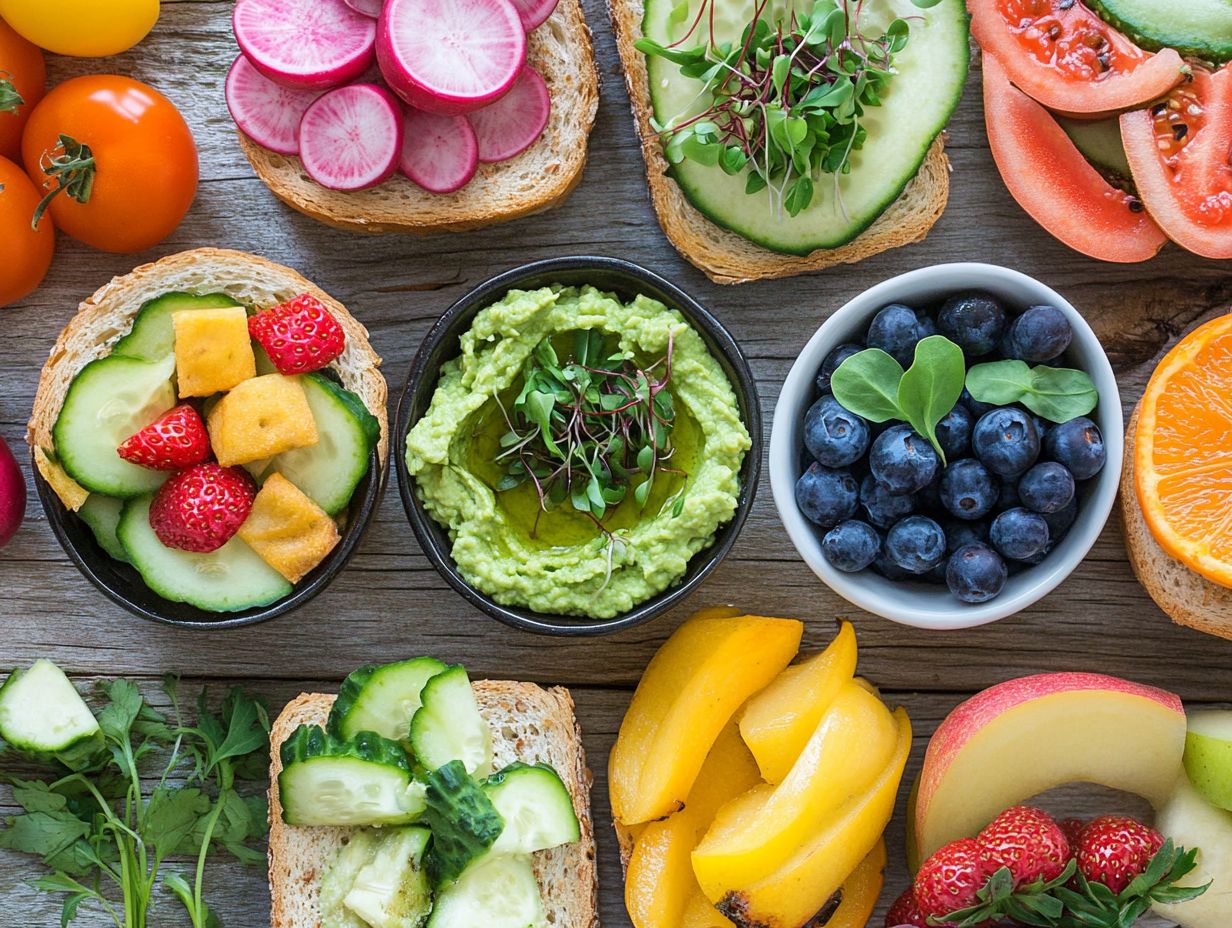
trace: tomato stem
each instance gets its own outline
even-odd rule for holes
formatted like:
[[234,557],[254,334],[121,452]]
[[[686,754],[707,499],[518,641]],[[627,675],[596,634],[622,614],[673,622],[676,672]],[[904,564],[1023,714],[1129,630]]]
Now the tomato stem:
[[44,152],[40,164],[48,179],[43,184],[44,189],[54,180],[56,185],[47,192],[37,206],[33,216],[32,227],[37,229],[38,223],[54,198],[63,191],[78,202],[84,204],[90,200],[96,171],[95,159],[89,146],[78,142],[69,136],[61,134],[56,150]]
[[0,72],[0,113],[14,113],[26,102],[18,91],[7,72]]

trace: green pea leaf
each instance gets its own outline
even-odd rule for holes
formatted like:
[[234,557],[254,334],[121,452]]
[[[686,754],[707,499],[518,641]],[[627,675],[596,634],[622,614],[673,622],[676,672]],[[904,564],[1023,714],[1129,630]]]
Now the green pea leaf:
[[814,186],[810,178],[806,176],[800,176],[789,186],[784,199],[784,206],[791,216],[795,216],[808,206],[814,195]]
[[831,379],[831,388],[835,397],[843,407],[867,420],[877,423],[902,418],[898,402],[899,384],[905,372],[895,359],[881,349],[866,349],[850,357],[837,368]]
[[1031,380],[1031,370],[1029,365],[1020,360],[1004,360],[973,365],[968,372],[966,382],[968,390],[977,401],[999,405],[1007,405],[1018,401],[1029,388]]
[[771,71],[771,77],[772,85],[776,94],[781,96],[791,65],[791,55],[781,54],[774,59]]
[[943,336],[933,335],[922,340],[916,345],[913,363],[901,378],[898,388],[898,405],[904,417],[918,433],[928,439],[944,463],[945,457],[935,433],[936,426],[944,416],[954,408],[962,392],[966,369],[962,348]]
[[1021,361],[1007,360],[974,365],[967,374],[967,389],[976,400],[1001,405],[1020,402],[1031,411],[1053,422],[1062,423],[1091,412],[1098,403],[1098,392],[1089,375],[1084,371],[1040,365],[1033,368]]

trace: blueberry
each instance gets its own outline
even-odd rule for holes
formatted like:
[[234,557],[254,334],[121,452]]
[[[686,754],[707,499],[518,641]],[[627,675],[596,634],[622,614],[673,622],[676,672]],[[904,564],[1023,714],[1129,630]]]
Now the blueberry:
[[1022,505],[1017,489],[1018,483],[1017,477],[1012,477],[1001,478],[998,493],[998,497],[993,511],[998,513]]
[[940,420],[935,429],[935,434],[948,461],[956,459],[969,453],[971,432],[974,424],[975,418],[967,408],[959,403]]
[[872,564],[872,569],[889,580],[897,581],[917,579],[915,575],[901,568],[890,559],[886,553],[884,547]]
[[867,335],[867,347],[880,349],[891,355],[905,368],[909,367],[914,357],[915,346],[920,339],[917,316],[914,310],[901,304],[890,304],[878,312],[870,325]]
[[862,350],[861,346],[851,343],[843,343],[836,348],[824,359],[816,379],[817,388],[820,393],[825,394],[831,392],[831,379],[833,374],[842,363],[848,358]]
[[836,470],[814,463],[800,477],[795,486],[796,501],[806,518],[823,528],[828,529],[854,515],[858,504],[858,488],[855,480],[849,472]]
[[995,518],[990,527],[990,540],[994,548],[1005,557],[1015,560],[1026,561],[1045,551],[1049,542],[1049,528],[1041,515],[1020,507],[1005,511]]
[[938,332],[960,346],[968,357],[980,357],[996,349],[1003,336],[1006,325],[1006,313],[998,301],[987,293],[974,292],[950,297],[942,306],[937,317]]
[[941,481],[941,501],[948,512],[958,518],[971,520],[980,518],[991,512],[998,498],[998,484],[983,464],[974,459],[968,458],[956,461],[944,470]]
[[915,509],[921,513],[932,514],[943,514],[944,508],[941,497],[941,484],[942,474],[938,473],[931,482],[914,495]]
[[1057,308],[1049,305],[1032,306],[1011,323],[1002,344],[1002,350],[1006,357],[1025,361],[1033,364],[1046,363],[1061,356],[1069,347],[1073,336],[1071,324],[1063,312]]
[[918,315],[917,329],[920,340],[938,334],[936,323],[932,317],[928,316]]
[[984,520],[975,520],[971,521],[960,519],[949,518],[942,521],[942,526],[947,542],[947,551],[952,553],[966,544],[986,542],[988,535],[988,523]]
[[948,558],[943,558],[939,563],[929,570],[922,574],[917,578],[929,584],[942,585],[946,584],[946,574],[948,563]]
[[1052,513],[1041,513],[1049,528],[1050,543],[1054,545],[1059,543],[1065,536],[1076,520],[1078,509],[1076,494],[1064,508]]
[[819,463],[832,468],[841,468],[853,463],[865,455],[869,445],[870,439],[868,426],[864,419],[848,411],[831,394],[818,399],[808,410],[804,419],[804,444],[808,451]]
[[871,565],[881,550],[881,537],[873,527],[864,522],[852,519],[840,523],[829,531],[822,540],[822,550],[828,562],[837,569],[846,572],[857,572]]
[[946,549],[946,539],[940,525],[932,519],[921,515],[914,515],[903,519],[894,525],[886,535],[884,546],[888,559],[902,569],[914,574],[925,573],[943,561]]
[[914,511],[914,498],[910,495],[892,495],[870,474],[865,476],[860,485],[859,499],[868,516],[868,520],[876,527],[886,529],[896,522]]
[[895,495],[906,495],[922,489],[932,481],[939,469],[939,460],[933,447],[907,424],[899,424],[888,429],[876,438],[869,454],[869,463],[872,474],[887,491]]
[[993,599],[1002,591],[1008,577],[1008,571],[1005,563],[999,555],[984,543],[971,543],[960,548],[948,559],[946,580],[951,593],[961,601],[969,603],[981,603]]
[[960,395],[960,404],[966,408],[972,415],[975,420],[994,409],[999,408],[993,404],[981,402],[974,399],[965,386]]
[[1053,427],[1047,435],[1045,450],[1048,457],[1064,465],[1078,481],[1085,480],[1097,475],[1103,468],[1106,461],[1104,442],[1099,427],[1087,417],[1079,417]]
[[1050,421],[1036,415],[1032,415],[1032,420],[1036,427],[1036,430],[1041,444],[1041,448],[1044,447],[1045,440],[1053,425]]
[[1039,453],[1039,436],[1031,417],[1020,409],[1009,407],[1002,407],[985,414],[977,422],[973,430],[972,444],[975,455],[993,473],[1003,477],[1021,474],[1034,463]]
[[1025,507],[1039,513],[1054,513],[1060,511],[1073,500],[1075,492],[1075,483],[1072,474],[1062,465],[1051,460],[1035,464],[1023,475],[1018,484],[1018,494]]

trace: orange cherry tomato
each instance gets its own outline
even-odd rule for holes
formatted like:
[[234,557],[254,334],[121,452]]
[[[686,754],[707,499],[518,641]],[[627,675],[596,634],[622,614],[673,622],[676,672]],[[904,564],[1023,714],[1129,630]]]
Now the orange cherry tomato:
[[190,130],[176,107],[156,90],[136,80],[116,75],[93,75],[70,80],[51,90],[30,116],[22,142],[24,164],[31,178],[48,191],[60,189],[50,201],[49,211],[60,230],[100,250],[118,253],[141,251],[160,243],[177,227],[192,203],[198,182],[198,154]]
[[45,219],[36,230],[31,226],[31,217],[40,197],[38,190],[18,164],[0,156],[0,240],[3,244],[3,258],[0,262],[0,307],[15,302],[34,290],[42,281],[50,265],[54,249],[54,225]]
[[40,49],[19,35],[4,20],[0,19],[0,156],[20,161],[22,131],[30,114],[45,93],[46,73],[43,55]]

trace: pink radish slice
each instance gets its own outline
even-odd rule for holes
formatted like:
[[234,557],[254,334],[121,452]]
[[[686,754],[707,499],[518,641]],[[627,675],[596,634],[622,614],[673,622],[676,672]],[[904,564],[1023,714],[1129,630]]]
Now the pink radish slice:
[[316,91],[287,88],[271,81],[254,68],[246,57],[239,55],[228,72],[225,84],[225,97],[228,108],[239,129],[250,139],[265,148],[280,154],[294,155],[299,152],[299,126],[304,112],[319,95]]
[[373,60],[376,31],[375,21],[353,9],[341,0],[239,0],[233,14],[233,27],[240,49],[256,69],[275,82],[296,88],[323,89],[341,85],[362,75]]
[[380,16],[382,7],[382,0],[344,0],[351,8],[364,15],[375,19]]
[[548,19],[558,4],[558,0],[511,0],[518,12],[526,32],[532,31]]
[[393,95],[383,88],[373,84],[353,84],[327,92],[307,108],[299,127],[300,157],[309,176],[323,187],[336,190],[353,191],[377,185],[388,179],[397,169],[403,138],[403,124],[401,108]]
[[512,89],[495,103],[468,115],[478,141],[478,157],[481,162],[492,163],[513,158],[528,149],[542,134],[547,124],[551,109],[550,93],[544,80],[529,64],[522,71]]
[[476,135],[465,116],[444,116],[417,110],[408,110],[404,124],[404,137],[399,167],[402,173],[429,192],[450,193],[462,188],[470,181],[476,172],[479,161]]
[[526,59],[526,34],[512,0],[387,0],[379,22],[377,56],[383,73],[391,88],[415,108],[444,115],[457,115],[479,109],[504,95],[513,85]]

